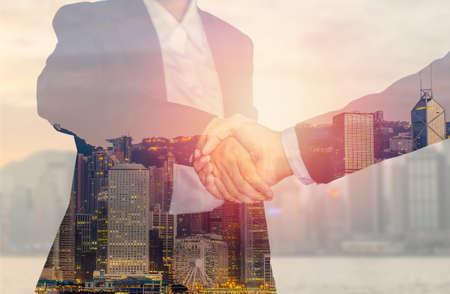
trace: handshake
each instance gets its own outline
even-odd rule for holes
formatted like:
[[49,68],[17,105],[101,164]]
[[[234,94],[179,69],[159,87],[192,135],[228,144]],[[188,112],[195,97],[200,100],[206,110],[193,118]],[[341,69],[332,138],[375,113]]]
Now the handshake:
[[273,193],[270,187],[286,177],[292,175],[292,171],[284,151],[280,132],[273,131],[241,115],[236,115],[226,119],[215,119],[211,121],[202,135],[195,149],[193,166],[206,190],[216,198],[239,203],[252,203],[273,199]]

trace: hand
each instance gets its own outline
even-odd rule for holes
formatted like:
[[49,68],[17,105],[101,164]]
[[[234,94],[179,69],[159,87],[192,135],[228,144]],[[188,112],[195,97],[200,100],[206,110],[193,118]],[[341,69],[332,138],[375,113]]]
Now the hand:
[[[210,155],[219,145],[223,139],[228,136],[232,136],[236,139],[250,152],[250,156],[255,165],[258,174],[269,186],[279,182],[284,178],[292,174],[289,164],[285,156],[281,141],[281,134],[261,126],[241,116],[234,116],[228,119],[213,121],[206,130],[199,143],[195,152],[195,159],[194,166],[201,180],[205,186],[215,197],[217,193],[217,183],[221,178],[214,175],[213,171],[215,166],[220,160],[211,161]],[[245,173],[252,170],[248,167],[242,178],[248,177]],[[244,171],[240,170],[241,174]],[[265,199],[271,198],[271,196]]]
[[228,137],[220,142],[213,152],[209,155],[210,159],[206,164],[202,170],[198,171],[203,184],[209,192],[218,198],[234,202],[238,202],[253,203],[265,200],[271,200],[273,196],[271,189],[258,174],[249,154],[236,139],[232,137]]

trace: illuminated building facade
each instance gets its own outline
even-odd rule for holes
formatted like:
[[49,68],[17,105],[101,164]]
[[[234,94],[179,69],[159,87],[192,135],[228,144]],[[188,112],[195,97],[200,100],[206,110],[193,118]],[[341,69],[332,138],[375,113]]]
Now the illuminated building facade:
[[446,128],[445,111],[441,105],[433,98],[432,89],[422,89],[420,99],[411,111],[412,132],[413,142],[413,149],[416,150],[441,141],[445,139],[447,135],[446,132]]
[[270,289],[275,288],[275,283],[271,267],[271,259],[270,254],[266,254],[264,257],[264,288],[266,289]]
[[333,117],[333,130],[335,154],[335,168],[336,178],[349,174],[364,168],[374,163],[374,114],[370,113],[345,112]]
[[167,211],[163,211],[158,204],[154,204],[150,212],[150,225],[152,230],[157,232],[157,234],[154,238],[158,237],[161,241],[162,255],[162,262],[163,278],[165,282],[172,283],[174,279],[173,265],[174,253],[174,247],[176,227],[176,216],[171,214]]
[[410,134],[408,133],[401,133],[397,136],[394,136],[390,138],[389,139],[389,150],[399,155],[408,153],[412,151],[413,141]]
[[71,281],[75,280],[75,198],[76,192],[73,187],[71,194],[69,206],[64,216],[60,226],[59,233],[58,251],[59,255],[58,262],[59,260],[58,266],[56,269],[58,277],[65,281]]
[[263,203],[258,203],[254,204],[245,204],[241,205],[241,234],[242,250],[241,281],[248,286],[259,286],[264,284],[264,272],[265,256],[270,254],[269,242],[268,238],[266,221]]
[[[234,203],[226,202],[217,210],[221,210],[221,212],[217,212],[219,215],[222,214],[222,227],[223,231],[222,236],[227,245],[228,249],[228,255],[229,259],[228,263],[229,267],[228,270],[229,280],[235,282],[241,281],[241,262],[242,258],[241,249],[241,215],[240,213],[241,205]],[[215,227],[220,229],[220,226]],[[218,216],[216,213],[216,217]]]
[[95,269],[96,263],[96,249],[97,249],[95,237],[93,234],[94,230],[92,229],[94,219],[91,214],[76,213],[75,218],[75,256],[76,274],[76,278],[82,281],[85,281],[92,278]]
[[111,277],[119,277],[123,275],[136,274],[144,274],[148,273],[149,261],[149,249],[148,245],[149,233],[149,172],[143,165],[137,164],[123,163],[114,166],[109,172],[108,226],[107,265],[107,275]]

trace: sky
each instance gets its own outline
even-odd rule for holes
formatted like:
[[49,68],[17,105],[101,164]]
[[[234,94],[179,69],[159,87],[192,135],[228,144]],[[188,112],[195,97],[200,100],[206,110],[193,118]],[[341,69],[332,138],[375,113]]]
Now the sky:
[[[432,61],[445,55],[450,49],[450,2],[446,0],[433,1],[397,0],[297,1],[251,0],[241,1],[199,0],[199,6],[233,24],[251,37],[255,48],[254,101],[259,112],[260,122],[275,129],[282,129],[301,121],[322,113],[340,108],[352,100],[364,95],[381,91],[400,78],[417,72]],[[74,150],[73,139],[54,132],[45,120],[38,117],[36,111],[36,79],[45,64],[45,60],[55,47],[56,39],[51,24],[53,16],[60,6],[77,1],[39,0],[2,0],[0,7],[0,107],[0,166],[15,160],[20,160],[34,152],[45,149]]]

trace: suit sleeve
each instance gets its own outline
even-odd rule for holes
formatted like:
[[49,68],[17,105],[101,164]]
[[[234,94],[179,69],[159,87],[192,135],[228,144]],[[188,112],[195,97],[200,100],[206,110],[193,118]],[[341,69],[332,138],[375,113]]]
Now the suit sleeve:
[[56,47],[46,61],[46,65],[39,77],[37,83],[37,100],[38,114],[52,123],[58,123],[65,127],[65,120],[71,121],[79,115],[80,105],[78,102],[80,98],[89,99],[89,93],[91,86],[99,72],[100,55],[94,45],[92,32],[86,29],[86,25],[82,22],[88,12],[87,3],[78,3],[78,4],[64,6],[58,10],[53,21],[53,25],[57,38],[57,42]]
[[314,132],[314,128],[304,124],[300,123],[295,126],[295,130],[298,142],[299,154],[312,180],[317,183],[328,183],[335,179],[333,160],[333,152],[330,150],[331,132],[325,136],[319,136]]

